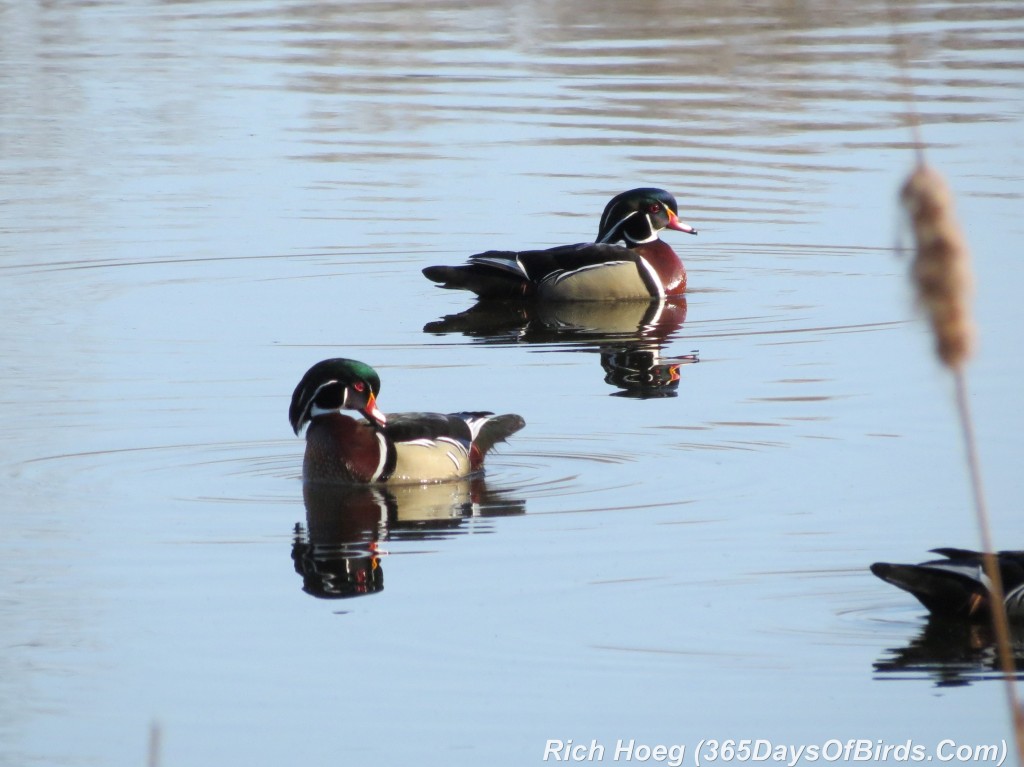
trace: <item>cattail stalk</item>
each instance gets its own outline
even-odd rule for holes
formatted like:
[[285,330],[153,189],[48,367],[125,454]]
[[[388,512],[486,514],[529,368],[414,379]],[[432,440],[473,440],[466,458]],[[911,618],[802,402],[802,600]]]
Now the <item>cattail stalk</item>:
[[159,767],[160,760],[161,730],[160,726],[155,720],[150,726],[148,745],[148,754],[147,767]]
[[938,355],[943,364],[955,372],[962,370],[972,351],[974,334],[969,301],[973,286],[969,253],[965,239],[953,213],[953,197],[941,175],[928,165],[920,163],[904,185],[901,197],[911,223],[916,245],[916,253],[912,272],[919,303],[927,314],[932,326]]
[[902,188],[901,198],[909,218],[916,245],[912,274],[919,303],[927,315],[933,330],[937,355],[954,376],[957,409],[966,450],[971,487],[981,539],[985,572],[990,581],[991,614],[999,659],[1011,714],[1019,764],[1024,765],[1024,715],[1018,702],[1015,681],[1015,668],[1001,576],[992,538],[990,521],[984,497],[978,453],[969,406],[964,368],[973,348],[974,332],[969,304],[972,285],[969,250],[953,211],[953,197],[941,175],[921,161]]

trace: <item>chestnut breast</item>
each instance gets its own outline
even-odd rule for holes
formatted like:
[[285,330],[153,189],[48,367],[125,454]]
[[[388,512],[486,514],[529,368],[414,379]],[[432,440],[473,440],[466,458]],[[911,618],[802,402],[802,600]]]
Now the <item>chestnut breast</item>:
[[383,466],[384,447],[378,433],[367,423],[336,412],[313,418],[308,428],[306,436],[306,447],[303,466],[303,476],[306,481],[357,482],[363,483],[374,481]]

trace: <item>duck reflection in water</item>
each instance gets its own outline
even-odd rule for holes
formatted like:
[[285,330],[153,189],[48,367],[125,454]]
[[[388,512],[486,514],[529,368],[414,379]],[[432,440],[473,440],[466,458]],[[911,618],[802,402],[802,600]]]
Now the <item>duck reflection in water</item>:
[[303,491],[306,514],[306,529],[296,523],[291,556],[296,572],[303,578],[303,591],[318,598],[339,599],[373,594],[383,590],[382,543],[391,540],[434,540],[456,535],[475,518],[525,514],[525,501],[508,497],[507,491],[489,489],[481,476],[457,481],[392,485],[355,485],[305,482]]
[[[996,648],[994,633],[990,625],[931,615],[917,636],[904,647],[889,648],[873,665],[877,675],[927,676],[933,678],[937,686],[964,686],[981,680],[999,678],[1002,674]],[[1018,673],[1024,671],[1024,629],[1019,625],[1011,625],[1011,633],[1014,664]]]
[[681,365],[699,362],[697,351],[674,357],[662,356],[664,347],[679,331],[686,319],[687,304],[684,296],[650,301],[574,302],[501,301],[483,300],[464,312],[446,316],[425,326],[424,333],[439,335],[458,333],[488,345],[525,344],[560,346],[571,351],[598,352],[607,383],[619,389],[613,396],[647,398],[676,396],[680,381]]

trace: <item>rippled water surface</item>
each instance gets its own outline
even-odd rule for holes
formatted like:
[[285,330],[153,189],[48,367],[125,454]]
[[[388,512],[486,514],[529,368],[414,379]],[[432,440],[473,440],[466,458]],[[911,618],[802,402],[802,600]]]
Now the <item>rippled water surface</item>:
[[[950,637],[926,623],[920,605],[867,572],[873,560],[920,561],[933,546],[977,546],[950,380],[938,369],[906,284],[896,192],[914,161],[907,112],[918,115],[928,158],[948,176],[974,253],[979,350],[968,377],[996,538],[1004,548],[1024,548],[1021,498],[1024,242],[1024,16],[1016,2],[858,3],[332,3],[284,2],[0,3],[0,362],[2,538],[0,545],[0,764],[145,765],[151,730],[160,765],[339,763],[540,765],[548,739],[614,745],[619,738],[695,749],[701,738],[760,738],[796,746],[857,737],[885,743],[996,743],[1009,733],[985,631]],[[303,492],[302,446],[286,422],[289,394],[310,364],[331,355],[361,358],[382,373],[385,411],[486,409],[523,414],[528,426],[489,458],[487,477],[440,487]],[[617,192],[646,184],[672,190],[699,237],[665,234],[690,270],[688,299],[665,306],[492,311],[425,281],[419,269],[491,248],[541,247],[593,239],[604,203]]]

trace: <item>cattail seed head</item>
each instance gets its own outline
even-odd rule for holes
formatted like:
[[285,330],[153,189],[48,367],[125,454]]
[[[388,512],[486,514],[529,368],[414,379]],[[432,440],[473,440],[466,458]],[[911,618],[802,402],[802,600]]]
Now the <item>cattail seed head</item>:
[[912,271],[918,302],[928,314],[936,340],[936,350],[943,364],[955,370],[961,368],[971,353],[974,335],[969,303],[972,281],[969,252],[966,241],[954,215],[952,195],[940,173],[921,163],[912,173],[902,188],[901,199],[909,218],[915,240],[916,250]]

